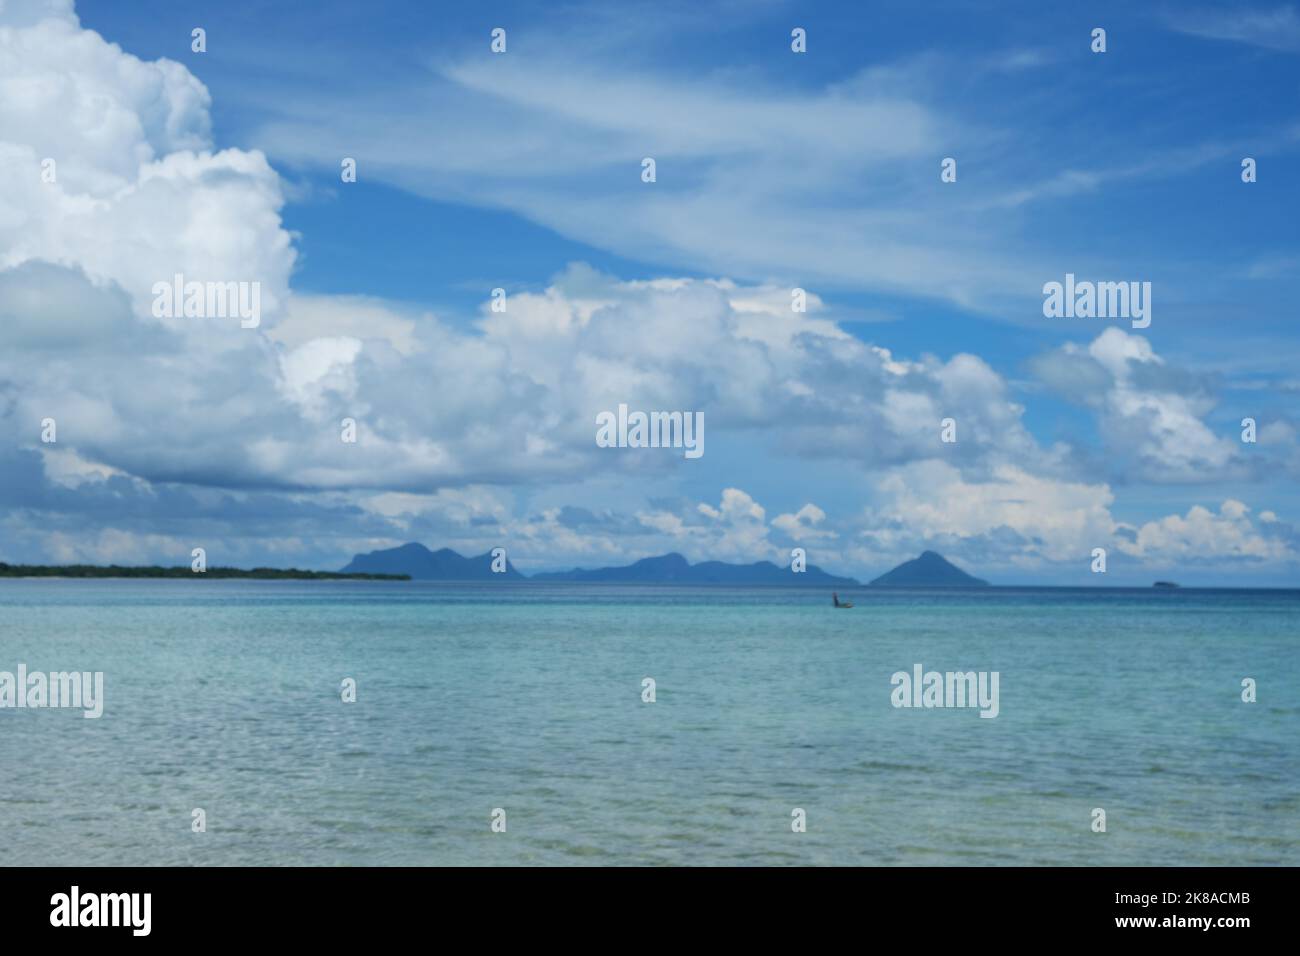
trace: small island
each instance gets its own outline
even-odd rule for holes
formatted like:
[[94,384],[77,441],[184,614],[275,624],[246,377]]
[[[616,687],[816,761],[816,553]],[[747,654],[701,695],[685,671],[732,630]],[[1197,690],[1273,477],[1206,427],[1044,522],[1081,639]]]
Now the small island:
[[1169,589],[1178,588],[1181,586],[1175,582],[1165,581],[1156,581],[1153,585],[1154,588]]
[[936,552],[927,550],[917,558],[905,562],[870,582],[872,587],[988,587],[990,582],[972,576],[954,565]]

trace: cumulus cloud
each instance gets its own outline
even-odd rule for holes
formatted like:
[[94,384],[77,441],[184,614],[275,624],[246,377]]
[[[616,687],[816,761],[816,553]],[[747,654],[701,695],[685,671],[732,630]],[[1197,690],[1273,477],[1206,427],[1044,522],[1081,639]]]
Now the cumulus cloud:
[[[594,441],[596,415],[624,403],[634,409],[701,411],[711,429],[752,430],[759,440],[809,457],[838,458],[868,467],[942,455],[976,472],[1003,455],[1042,459],[1002,378],[975,356],[906,361],[853,339],[825,319],[782,312],[770,290],[707,280],[620,281],[576,267],[543,292],[513,295],[506,313],[485,312],[477,327],[459,331],[429,315],[413,318],[367,301],[362,315],[378,321],[367,331],[337,318],[342,307],[335,303],[321,331],[357,333],[307,335],[294,307],[285,337],[237,328],[169,328],[136,316],[117,286],[99,287],[81,273],[31,262],[0,274],[0,303],[15,318],[1,329],[0,372],[13,389],[12,427],[54,416],[81,456],[143,478],[238,486],[304,489],[386,488],[408,492],[492,482],[542,483],[602,471],[665,473],[688,466],[677,453],[599,449]],[[957,416],[960,441],[954,446],[939,442],[940,419]],[[357,444],[340,442],[340,421],[358,421]],[[23,291],[34,284],[61,292],[44,298]],[[58,362],[31,361],[57,347]]]
[[828,528],[820,527],[826,518],[826,514],[822,509],[811,503],[807,503],[795,512],[778,515],[772,522],[772,526],[785,534],[793,543],[832,540],[838,537],[836,532]]
[[261,282],[264,309],[273,317],[282,306],[295,254],[288,235],[280,226],[279,210],[283,200],[278,177],[261,153],[236,150],[212,151],[208,91],[183,65],[166,59],[144,62],[80,25],[69,3],[11,0],[0,12],[0,161],[13,188],[0,192],[0,269],[39,260],[79,269],[99,284],[115,284],[127,293],[138,315],[149,315],[154,284],[180,273],[192,280]]
[[1243,476],[1247,472],[1241,459],[1236,434],[1218,434],[1205,421],[1218,402],[1211,380],[1172,368],[1155,351],[1147,338],[1110,326],[1086,346],[1070,343],[1030,363],[1039,379],[1070,400],[1097,411],[1101,436],[1107,444],[1110,473],[1170,482],[1192,482]]
[[[1264,532],[1249,516],[1250,509],[1239,500],[1229,499],[1221,503],[1217,513],[1199,505],[1191,507],[1185,515],[1171,515],[1141,524],[1131,541],[1119,543],[1120,549],[1130,555],[1166,564],[1220,563],[1226,558],[1259,561],[1275,560],[1295,556],[1291,546],[1284,538]],[[1259,526],[1274,524],[1277,517],[1270,512],[1260,514]]]
[[[817,545],[816,563],[875,567],[887,552],[940,541],[1009,561],[1063,562],[1116,535],[1135,559],[1189,553],[1220,533],[1227,557],[1276,560],[1288,554],[1283,520],[1251,517],[1234,503],[1127,527],[1112,519],[1110,486],[1069,476],[1066,449],[1039,445],[1011,384],[979,355],[906,355],[848,334],[817,294],[795,314],[786,282],[687,278],[623,280],[574,264],[541,290],[511,291],[506,312],[483,309],[472,323],[371,297],[304,295],[290,290],[296,249],[281,220],[283,182],[260,151],[216,148],[205,87],[178,62],[144,62],[82,27],[64,0],[0,0],[0,164],[13,172],[0,198],[0,459],[7,545],[52,560],[184,560],[194,542],[223,541],[212,561],[275,553],[332,562],[347,552],[418,539],[476,551],[508,540],[528,560],[615,560],[673,549],[697,559],[780,560],[792,543]],[[398,138],[386,111],[365,114],[391,150],[389,175],[410,182],[429,171],[418,154],[432,145],[444,188],[526,166],[504,203],[573,235],[610,228],[728,271],[839,276],[867,271],[869,283],[967,300],[1024,274],[991,254],[966,255],[971,223],[947,213],[941,238],[868,183],[835,215],[804,215],[763,159],[770,154],[832,173],[930,155],[941,118],[869,74],[819,92],[746,98],[722,80],[673,88],[666,102],[642,81],[562,76],[546,65],[450,65],[441,76],[475,101],[503,102],[535,156],[460,159],[450,143]],[[1097,414],[1108,442],[1156,480],[1234,473],[1234,451],[1204,423],[1214,401],[1207,383],[1169,368],[1144,339],[1110,329],[1085,348],[1067,346],[1038,362],[1039,375]],[[873,501],[848,532],[801,492],[775,515],[730,477],[668,503],[648,490],[701,466],[667,450],[597,448],[595,415],[624,403],[635,409],[704,412],[712,450],[730,439],[764,461],[822,462]],[[265,321],[254,330],[230,320],[154,317],[153,286],[179,273],[188,280],[260,282]],[[643,193],[608,210],[609,173],[648,132],[662,157],[703,184],[658,207]],[[597,483],[637,480],[614,508],[579,497]],[[576,129],[570,178],[557,184],[554,135]],[[528,496],[558,486],[580,500],[532,506]],[[57,420],[58,446],[41,445],[40,421]],[[1285,421],[1261,426],[1261,440],[1286,441]],[[267,134],[282,149],[298,127],[287,122]],[[810,151],[806,140],[824,127],[843,132]],[[940,421],[955,418],[958,442],[940,442]],[[340,441],[342,419],[357,420],[357,443]],[[827,209],[826,195],[807,195],[807,210]]]
[[860,543],[844,553],[861,562],[905,557],[924,547],[938,547],[951,554],[967,557],[976,565],[1040,570],[1046,565],[1086,567],[1094,548],[1100,547],[1161,567],[1199,563],[1225,568],[1240,562],[1296,560],[1296,541],[1289,526],[1275,527],[1276,515],[1266,511],[1254,522],[1246,505],[1232,498],[1223,502],[1217,514],[1200,505],[1191,506],[1186,515],[1169,515],[1134,526],[1114,516],[1115,495],[1106,483],[1060,480],[1028,473],[1015,465],[1001,465],[988,480],[969,481],[947,462],[921,462],[895,469],[878,481],[883,500],[861,518]]
[[880,480],[878,487],[886,502],[868,515],[866,534],[886,550],[911,550],[921,541],[949,541],[954,543],[1010,530],[1014,536],[1013,555],[1022,560],[1072,561],[1109,541],[1116,524],[1109,511],[1115,497],[1107,485],[1061,481],[1032,474],[1011,463],[998,466],[988,480],[967,481],[953,465],[938,461],[918,463],[893,470]]

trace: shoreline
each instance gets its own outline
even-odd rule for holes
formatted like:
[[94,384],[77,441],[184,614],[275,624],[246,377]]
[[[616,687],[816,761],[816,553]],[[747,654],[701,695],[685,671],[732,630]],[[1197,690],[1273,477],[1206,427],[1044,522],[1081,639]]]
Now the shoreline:
[[6,578],[32,580],[45,578],[130,580],[135,579],[187,579],[208,577],[222,579],[263,580],[355,580],[410,581],[410,575],[357,572],[338,572],[263,568],[245,569],[213,567],[199,573],[187,566],[166,567],[156,566],[102,566],[80,565],[57,566],[33,565],[10,565],[0,561],[0,579]]

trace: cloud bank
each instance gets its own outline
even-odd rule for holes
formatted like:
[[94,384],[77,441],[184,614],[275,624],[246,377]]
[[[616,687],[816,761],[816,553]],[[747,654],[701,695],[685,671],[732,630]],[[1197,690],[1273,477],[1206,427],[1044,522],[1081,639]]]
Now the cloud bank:
[[[795,313],[789,283],[690,278],[620,279],[575,263],[541,289],[510,291],[504,312],[484,305],[470,323],[382,299],[294,292],[295,242],[283,225],[284,185],[261,151],[218,148],[212,140],[209,92],[182,64],[142,61],[80,26],[69,2],[9,0],[0,3],[0,164],[14,172],[0,196],[0,460],[6,553],[11,560],[182,561],[195,543],[219,542],[220,559],[332,564],[350,552],[416,538],[476,550],[509,543],[521,568],[632,558],[672,548],[695,558],[783,560],[796,544],[823,566],[869,570],[939,542],[953,555],[1012,570],[1079,563],[1098,545],[1153,567],[1172,560],[1294,562],[1294,531],[1269,511],[1256,516],[1235,496],[1136,524],[1116,517],[1115,475],[1172,484],[1249,478],[1260,466],[1210,423],[1215,383],[1171,366],[1145,339],[1114,328],[1042,356],[1032,366],[1040,383],[1091,413],[1111,454],[1111,473],[1081,470],[1082,451],[1067,440],[1043,444],[1027,427],[1025,402],[1011,381],[975,353],[902,355],[848,333],[817,295]],[[696,165],[666,205],[647,193],[618,200],[616,222],[653,242],[672,243],[711,266],[768,260],[810,272],[861,267],[962,300],[978,292],[976,278],[1006,280],[1007,262],[963,259],[878,213],[875,229],[848,234],[826,219],[789,220],[790,200],[762,172],[771,156],[819,167],[890,163],[931,149],[938,118],[920,105],[864,86],[740,103],[722,84],[678,88],[692,109],[628,113],[651,90],[527,70],[459,64],[443,77],[475,97],[506,102],[521,125],[501,164],[530,163],[525,147],[542,128],[584,130],[569,182],[543,163],[515,200],[565,232],[608,241],[608,183],[577,199],[578,181],[649,143],[666,160]],[[746,471],[711,460],[704,495],[680,455],[595,446],[596,415],[618,407],[701,411],[722,448],[836,477],[835,507],[795,485],[775,508],[744,487]],[[208,281],[260,283],[265,319],[256,330],[224,318],[155,318],[151,288],[177,274]],[[492,164],[457,170],[454,151],[444,143],[433,154],[448,175],[492,176]],[[1294,435],[1272,426],[1273,463],[1296,462]],[[723,221],[737,244],[771,239],[741,254],[700,227]],[[827,125],[853,131],[807,156],[807,141]],[[725,173],[708,158],[730,150],[729,188],[701,188]],[[416,175],[399,148],[391,154],[392,176]],[[281,148],[301,130],[288,126],[266,133]],[[946,418],[954,419],[957,442],[940,439]],[[57,442],[41,441],[46,421],[57,423]],[[348,420],[356,422],[356,443],[341,440]],[[826,245],[843,250],[842,264],[826,260]]]

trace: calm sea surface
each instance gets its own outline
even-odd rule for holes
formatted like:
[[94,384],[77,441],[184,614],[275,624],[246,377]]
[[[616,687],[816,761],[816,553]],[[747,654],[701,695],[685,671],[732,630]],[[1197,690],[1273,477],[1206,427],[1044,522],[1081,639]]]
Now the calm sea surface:
[[[88,721],[76,710],[0,709],[0,860],[9,865],[298,864],[951,864],[1300,865],[1300,591],[1021,590],[853,592],[854,610],[833,611],[828,594],[813,590],[338,582],[0,580],[0,671],[104,671],[104,717]],[[1000,672],[1000,716],[982,720],[975,709],[894,709],[889,677],[918,663],[927,669]],[[1241,678],[1258,680],[1258,703],[1241,702]],[[1106,809],[1107,833],[1091,832],[1091,810]],[[206,810],[207,833],[191,833],[192,809]],[[357,703],[340,701],[344,677],[357,681]],[[791,810],[806,810],[807,833],[791,832]],[[507,832],[490,831],[492,809],[506,810]],[[657,702],[641,702],[644,677],[656,680]]]

